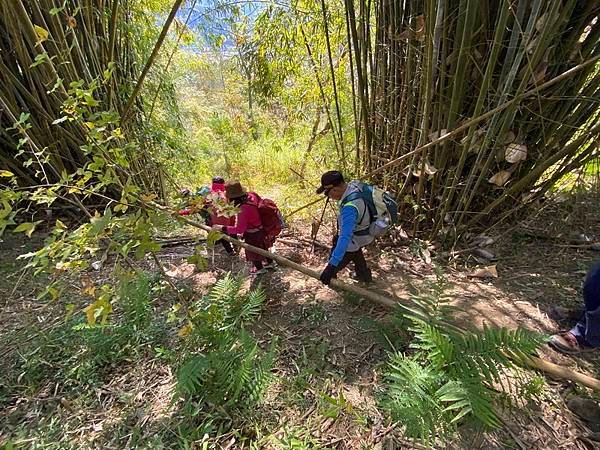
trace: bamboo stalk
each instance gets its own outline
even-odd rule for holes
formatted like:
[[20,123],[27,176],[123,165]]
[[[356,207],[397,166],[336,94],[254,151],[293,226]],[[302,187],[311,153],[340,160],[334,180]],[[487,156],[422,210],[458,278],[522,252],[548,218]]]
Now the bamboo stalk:
[[124,107],[121,118],[122,123],[126,122],[131,111],[134,103],[142,87],[144,81],[158,54],[163,44],[171,24],[175,17],[178,10],[183,2],[183,0],[175,0],[171,10],[167,18],[151,54],[146,63],[138,79],[133,91]]
[[470,127],[482,122],[487,119],[504,110],[510,106],[547,88],[574,75],[578,72],[600,60],[600,54],[566,71],[560,75],[555,77],[551,80],[524,93],[518,97],[511,99],[491,110],[469,120],[453,130],[437,138],[422,146],[418,147],[411,151],[387,163],[365,175],[365,178],[371,178],[375,175],[382,172],[387,169],[396,165],[408,158],[426,149],[455,137],[459,135]]

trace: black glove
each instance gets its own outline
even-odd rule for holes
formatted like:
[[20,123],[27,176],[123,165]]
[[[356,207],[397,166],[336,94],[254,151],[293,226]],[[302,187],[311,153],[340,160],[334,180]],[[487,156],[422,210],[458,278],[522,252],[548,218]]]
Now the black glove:
[[331,264],[328,264],[324,270],[322,272],[320,276],[320,280],[323,284],[328,285],[329,285],[332,278],[335,278],[337,268]]

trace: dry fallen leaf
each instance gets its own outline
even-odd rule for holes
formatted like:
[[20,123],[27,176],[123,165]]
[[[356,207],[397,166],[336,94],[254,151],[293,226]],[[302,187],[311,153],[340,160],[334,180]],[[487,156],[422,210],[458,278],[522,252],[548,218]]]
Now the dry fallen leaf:
[[448,130],[446,129],[440,129],[442,130],[435,131],[429,134],[428,137],[430,141],[436,140],[442,136],[446,135],[448,132]]
[[496,265],[492,265],[476,269],[471,273],[469,275],[470,277],[481,278],[498,278],[498,274],[497,272]]
[[511,172],[504,170],[501,171],[495,174],[488,180],[489,182],[498,186],[503,186],[509,179],[511,175]]
[[505,152],[505,158],[507,162],[512,163],[516,163],[525,160],[527,156],[527,147],[523,144],[518,144],[512,143],[507,146]]

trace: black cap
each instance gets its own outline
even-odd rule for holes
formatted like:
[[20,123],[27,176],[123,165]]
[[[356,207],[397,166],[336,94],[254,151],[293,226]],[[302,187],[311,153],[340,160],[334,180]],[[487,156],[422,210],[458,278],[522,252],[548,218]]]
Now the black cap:
[[223,184],[225,183],[225,181],[223,177],[219,176],[216,176],[212,178],[212,183]]
[[320,194],[327,190],[332,188],[344,182],[344,179],[342,173],[338,171],[332,170],[333,171],[328,171],[324,173],[321,177],[321,186],[317,189],[316,193]]

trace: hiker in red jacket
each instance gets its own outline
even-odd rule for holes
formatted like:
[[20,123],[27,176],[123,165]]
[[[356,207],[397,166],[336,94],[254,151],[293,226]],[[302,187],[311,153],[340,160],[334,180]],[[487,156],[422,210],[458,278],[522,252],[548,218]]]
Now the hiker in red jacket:
[[[206,186],[201,187],[195,194],[188,189],[184,189],[180,191],[180,196],[187,200],[188,206],[178,211],[178,215],[185,216],[196,213],[202,217],[209,226],[222,225],[227,226],[231,226],[235,224],[235,217],[227,217],[219,214],[219,203],[223,203],[227,202],[225,192],[225,182],[223,178],[219,176],[213,177],[210,189]],[[216,241],[221,244],[228,255],[232,256],[236,254],[230,242],[223,239]],[[238,237],[234,234],[230,234],[230,237]],[[192,204],[189,205],[191,198]]]
[[[208,226],[231,226],[235,224],[235,217],[226,217],[219,214],[218,209],[210,199],[207,203],[207,208],[210,215],[208,221]],[[226,202],[225,186],[225,182],[223,178],[218,176],[212,178],[212,181],[210,193],[214,196]],[[235,254],[234,250],[230,242],[223,239],[216,241],[221,244],[227,253],[227,254],[231,256]],[[232,237],[236,237],[236,234],[232,233],[225,233]]]
[[[244,241],[248,244],[262,249],[267,250],[273,245],[272,239],[268,237],[262,223],[259,208],[260,197],[256,194],[252,192],[247,192],[241,185],[239,181],[231,180],[225,184],[225,191],[227,200],[239,208],[239,211],[235,218],[235,226],[215,225],[213,228],[230,235],[241,235]],[[267,269],[274,268],[273,259],[264,257],[247,249],[245,250],[246,260],[253,263],[252,273],[257,274],[264,273]],[[266,267],[262,262],[266,261]]]

